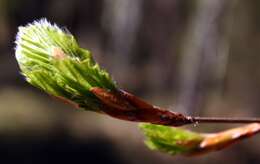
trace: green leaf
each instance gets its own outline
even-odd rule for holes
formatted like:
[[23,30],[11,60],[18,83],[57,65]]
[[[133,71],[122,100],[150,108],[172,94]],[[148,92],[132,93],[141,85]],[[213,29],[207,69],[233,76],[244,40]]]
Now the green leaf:
[[143,123],[139,125],[140,129],[145,133],[146,139],[145,144],[152,150],[157,150],[168,153],[174,155],[176,154],[187,153],[194,151],[199,145],[204,138],[203,136],[197,133],[191,132],[191,131],[179,128],[174,128],[166,126]]
[[101,69],[92,57],[91,53],[87,50],[80,48],[74,37],[68,31],[64,31],[56,25],[50,24],[45,18],[22,27],[19,27],[19,31],[16,40],[16,50],[15,55],[22,73],[28,82],[52,95],[65,98],[76,103],[80,106],[90,110],[97,110],[100,102],[94,94],[90,92],[90,89],[94,87],[98,87],[110,90],[116,90],[116,84],[105,70]]
[[146,141],[145,142],[148,147],[153,150],[156,150],[168,153],[172,155],[178,154],[191,155],[200,155],[216,151],[221,150],[241,140],[252,136],[260,133],[260,123],[254,123],[243,126],[222,131],[215,133],[198,133],[189,131],[182,128],[174,128],[166,126],[156,125],[143,123],[143,124],[138,125],[144,133],[146,137]]

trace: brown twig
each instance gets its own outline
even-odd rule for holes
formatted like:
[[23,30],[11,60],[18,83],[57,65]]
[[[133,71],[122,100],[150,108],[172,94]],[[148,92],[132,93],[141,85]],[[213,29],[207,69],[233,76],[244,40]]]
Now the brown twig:
[[198,122],[196,123],[260,123],[260,118],[247,118],[233,117],[235,118],[229,117],[191,117],[191,118],[194,123]]

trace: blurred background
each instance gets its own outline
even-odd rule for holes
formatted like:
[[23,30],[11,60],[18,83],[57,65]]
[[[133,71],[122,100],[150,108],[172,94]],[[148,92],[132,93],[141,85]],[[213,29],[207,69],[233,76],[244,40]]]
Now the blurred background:
[[[26,83],[20,73],[14,54],[14,42],[18,26],[23,25],[44,17],[70,30],[77,38],[81,46],[92,51],[97,62],[110,72],[121,87],[155,104],[169,109],[187,114],[201,116],[255,117],[260,116],[260,54],[260,1],[256,0],[247,1],[241,0],[198,0],[194,1],[184,0],[91,0],[0,0],[0,163],[45,163],[86,163],[131,164],[149,163],[153,164],[188,163],[260,163],[260,141],[258,136],[251,138],[224,150],[199,157],[170,156],[165,154],[148,150],[143,143],[143,136],[136,124],[113,119],[99,114],[77,110],[54,99]],[[192,130],[202,132],[214,132],[228,128],[235,125],[204,125],[200,124],[195,127],[189,126]]]

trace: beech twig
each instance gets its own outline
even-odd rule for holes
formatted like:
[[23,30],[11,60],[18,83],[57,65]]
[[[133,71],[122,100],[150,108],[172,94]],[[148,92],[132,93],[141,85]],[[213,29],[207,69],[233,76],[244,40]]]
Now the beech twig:
[[260,118],[231,118],[199,117],[187,116],[180,113],[170,111],[150,104],[136,96],[118,88],[118,87],[109,74],[96,63],[92,56],[91,52],[80,47],[73,35],[50,23],[45,18],[22,27],[19,27],[19,31],[16,40],[16,49],[15,54],[23,75],[25,76],[27,81],[33,85],[52,95],[77,107],[92,111],[109,115],[118,119],[130,121],[151,123],[160,125],[179,126],[196,123],[247,123],[256,122],[260,123]]
[[193,122],[196,123],[196,122],[199,123],[260,123],[260,118],[255,118],[239,117],[233,117],[235,118],[229,117],[192,117],[190,116]]

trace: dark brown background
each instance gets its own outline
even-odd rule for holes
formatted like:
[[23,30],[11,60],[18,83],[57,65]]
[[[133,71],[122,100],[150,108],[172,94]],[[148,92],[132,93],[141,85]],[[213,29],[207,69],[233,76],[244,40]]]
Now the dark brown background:
[[[37,19],[45,17],[49,20],[69,29],[77,38],[81,46],[92,51],[96,60],[113,75],[119,86],[156,104],[170,109],[188,114],[204,116],[260,116],[260,54],[260,1],[256,0],[247,1],[241,0],[199,0],[195,1],[183,0],[84,0],[0,0],[0,163],[122,163],[126,164],[155,163],[165,164],[172,163],[260,163],[259,149],[260,145],[259,135],[222,151],[199,157],[189,158],[180,156],[172,157],[168,155],[148,150],[143,144],[143,137],[135,123],[124,122],[89,112],[77,111],[51,98],[44,93],[30,86],[20,74],[14,55],[14,43],[17,27]],[[196,131],[213,132],[234,126],[212,124],[214,125],[199,125],[191,128]]]

